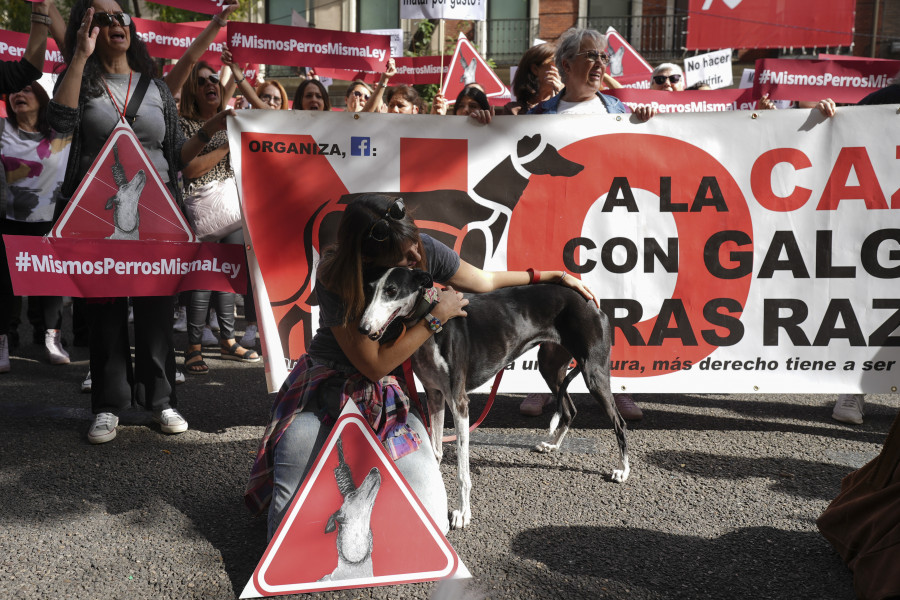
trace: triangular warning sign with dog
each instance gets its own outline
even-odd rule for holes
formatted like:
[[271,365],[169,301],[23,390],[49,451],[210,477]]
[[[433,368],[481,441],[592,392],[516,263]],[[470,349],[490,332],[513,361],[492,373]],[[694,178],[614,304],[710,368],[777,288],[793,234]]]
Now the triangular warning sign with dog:
[[[472,577],[392,461],[353,402],[348,402],[314,464],[299,490],[240,597],[248,598]],[[417,451],[430,451],[426,445]]]
[[194,242],[196,237],[133,130],[121,121],[112,133],[50,233],[50,237]]
[[610,75],[620,83],[627,86],[631,84],[639,84],[648,87],[653,68],[624,38],[619,32],[610,26],[606,33],[608,45],[607,52],[610,57],[610,63],[607,69]]
[[510,98],[509,90],[481,56],[464,34],[460,33],[455,51],[451,60],[449,71],[446,76],[441,93],[449,102],[454,102],[460,91],[467,85],[471,83],[478,83],[483,87],[488,99],[506,99]]

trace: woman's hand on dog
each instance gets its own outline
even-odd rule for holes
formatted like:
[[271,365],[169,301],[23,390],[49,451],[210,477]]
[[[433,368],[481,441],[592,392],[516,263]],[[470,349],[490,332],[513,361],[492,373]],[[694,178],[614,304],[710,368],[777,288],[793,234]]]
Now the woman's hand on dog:
[[464,298],[462,293],[455,290],[451,287],[439,291],[440,301],[431,311],[433,316],[444,323],[455,317],[464,317],[468,314],[462,309],[469,304],[468,299]]
[[571,288],[578,292],[588,300],[590,300],[594,302],[598,309],[600,308],[599,301],[581,280],[573,276],[563,272],[562,276],[556,282]]

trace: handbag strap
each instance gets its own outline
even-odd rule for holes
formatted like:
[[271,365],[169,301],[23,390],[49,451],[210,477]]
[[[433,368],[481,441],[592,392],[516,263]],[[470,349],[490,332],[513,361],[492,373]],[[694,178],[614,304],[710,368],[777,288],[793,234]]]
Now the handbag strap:
[[138,83],[133,94],[129,100],[127,110],[124,116],[129,125],[133,125],[134,121],[137,116],[137,112],[141,104],[150,83],[150,77],[141,75]]

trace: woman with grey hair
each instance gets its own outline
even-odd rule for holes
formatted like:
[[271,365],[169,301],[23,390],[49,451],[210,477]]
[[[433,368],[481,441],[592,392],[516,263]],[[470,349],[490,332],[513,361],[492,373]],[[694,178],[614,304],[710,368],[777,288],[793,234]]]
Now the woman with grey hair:
[[651,75],[651,84],[650,89],[664,91],[684,91],[685,87],[685,81],[683,71],[679,65],[672,63],[664,63],[657,66],[653,71]]
[[[599,91],[603,82],[609,60],[606,36],[595,30],[571,28],[564,33],[558,41],[555,62],[565,87],[560,93],[530,110],[528,114],[603,114],[628,113],[628,108],[617,98],[603,94]],[[547,394],[528,394],[520,407],[520,413],[527,415],[540,415],[553,398]],[[628,420],[638,420],[642,418],[642,412],[629,394],[614,394],[616,405],[621,415]],[[655,109],[643,106],[634,111],[644,122],[655,114]]]
[[[628,108],[617,98],[603,94],[599,91],[604,81],[609,60],[606,36],[595,30],[579,28],[570,28],[558,40],[555,62],[564,86],[561,92],[531,109],[528,114],[612,114],[629,112]],[[480,110],[469,114],[482,123],[489,123],[493,114],[493,110]],[[644,122],[655,114],[655,109],[647,107],[640,107],[634,111]]]
[[[629,111],[623,103],[616,98],[602,94],[599,90],[603,83],[609,61],[606,36],[593,29],[570,28],[558,40],[555,62],[565,88],[560,93],[530,110],[529,114],[586,114],[625,113]],[[639,114],[645,120],[651,115]]]

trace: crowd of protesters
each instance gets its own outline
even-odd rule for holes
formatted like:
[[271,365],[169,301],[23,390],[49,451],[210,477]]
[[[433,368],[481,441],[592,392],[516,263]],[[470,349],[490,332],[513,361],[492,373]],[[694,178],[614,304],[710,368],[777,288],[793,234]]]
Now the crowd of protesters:
[[[32,3],[32,27],[26,52],[20,63],[0,63],[0,88],[6,95],[7,118],[0,125],[4,178],[0,185],[0,227],[5,235],[47,235],[118,121],[125,120],[135,129],[162,179],[178,203],[199,195],[237,193],[225,129],[230,102],[243,109],[335,111],[327,87],[311,72],[290,96],[284,85],[275,79],[248,80],[225,45],[221,58],[221,72],[199,59],[237,6],[237,0],[226,1],[222,12],[214,17],[164,79],[157,78],[155,64],[137,33],[132,19],[115,0],[77,0],[66,23],[50,0]],[[209,373],[202,347],[218,343],[220,358],[245,362],[260,361],[255,347],[258,333],[252,290],[243,295],[247,326],[243,338],[235,339],[235,294],[197,290],[170,297],[116,298],[76,302],[76,319],[87,333],[91,368],[82,390],[90,392],[94,420],[87,435],[92,444],[113,440],[120,412],[135,404],[147,409],[164,433],[181,433],[189,426],[177,409],[176,383],[189,376]],[[452,101],[438,94],[427,104],[413,85],[389,85],[397,70],[392,58],[374,86],[362,81],[350,81],[343,98],[346,111],[463,116],[488,125],[494,115],[631,113],[630,109],[603,90],[620,86],[608,73],[607,38],[595,30],[572,28],[554,44],[538,44],[523,54],[512,82],[513,101],[494,107],[480,84],[468,83]],[[28,300],[29,316],[53,366],[71,362],[61,338],[63,297],[33,297]],[[17,347],[21,300],[13,294],[6,261],[0,277],[0,373],[11,371],[10,350]],[[48,32],[56,38],[67,64],[50,95],[39,82]],[[685,91],[685,72],[674,63],[658,64],[649,77],[651,90]],[[864,407],[862,395],[841,395],[832,416],[843,422],[861,423]],[[540,415],[552,400],[549,394],[528,394],[520,408],[523,415]],[[625,419],[639,420],[643,413],[630,394],[616,394],[616,404]],[[898,102],[897,83],[862,103]],[[178,370],[173,331],[187,331],[188,341]],[[240,228],[212,240],[224,243],[243,243]],[[834,116],[835,104],[827,99],[817,105],[824,115]],[[643,121],[655,116],[653,108],[639,107],[634,110]],[[128,323],[133,323],[134,358],[132,362]],[[764,96],[758,108],[774,108],[773,102]],[[36,165],[23,177],[21,165]],[[140,89],[139,99],[126,111]]]

